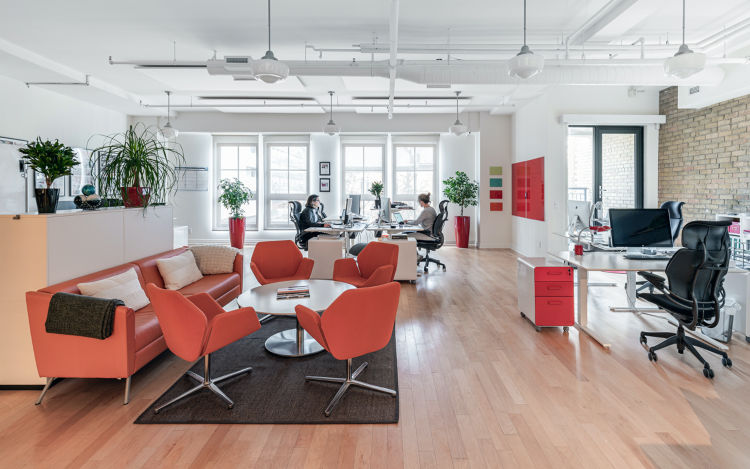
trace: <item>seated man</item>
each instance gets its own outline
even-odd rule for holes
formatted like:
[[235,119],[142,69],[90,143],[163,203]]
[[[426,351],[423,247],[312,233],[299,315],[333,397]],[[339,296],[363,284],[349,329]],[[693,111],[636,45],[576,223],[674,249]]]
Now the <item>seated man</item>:
[[305,244],[312,238],[316,237],[319,233],[313,232],[304,232],[304,230],[311,227],[330,227],[330,224],[324,223],[324,218],[326,218],[326,214],[320,210],[320,201],[317,194],[311,194],[308,198],[304,209],[300,213],[300,228],[304,233],[302,235],[302,242]]

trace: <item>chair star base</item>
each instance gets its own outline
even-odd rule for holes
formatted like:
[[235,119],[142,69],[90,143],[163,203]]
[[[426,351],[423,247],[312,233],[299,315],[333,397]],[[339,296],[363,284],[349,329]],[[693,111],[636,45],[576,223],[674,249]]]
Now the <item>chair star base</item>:
[[204,389],[208,389],[225,401],[228,409],[233,408],[234,402],[216,385],[223,381],[242,374],[247,373],[252,371],[252,367],[248,367],[213,379],[210,378],[210,354],[204,356],[204,375],[203,377],[191,371],[187,371],[185,375],[200,383],[196,386],[166,403],[154,409],[154,413],[157,414],[163,409]]
[[324,412],[327,418],[330,416],[334,408],[340,401],[344,395],[351,386],[355,386],[374,391],[388,394],[395,398],[397,394],[396,391],[360,381],[355,379],[362,373],[369,363],[363,362],[352,374],[352,359],[347,359],[347,378],[342,378],[311,376],[306,376],[306,380],[315,381],[337,383],[342,383],[342,385],[328,405]]
[[684,327],[680,324],[676,333],[664,332],[641,332],[640,337],[640,342],[645,345],[647,344],[647,337],[663,338],[664,340],[658,344],[648,349],[649,360],[653,361],[657,361],[656,351],[672,345],[676,345],[678,353],[683,354],[685,349],[692,353],[704,366],[703,372],[704,376],[710,379],[714,378],[714,373],[707,361],[702,356],[696,348],[700,348],[716,354],[722,356],[722,364],[726,367],[732,367],[732,362],[726,352],[720,350],[697,339],[685,335]]

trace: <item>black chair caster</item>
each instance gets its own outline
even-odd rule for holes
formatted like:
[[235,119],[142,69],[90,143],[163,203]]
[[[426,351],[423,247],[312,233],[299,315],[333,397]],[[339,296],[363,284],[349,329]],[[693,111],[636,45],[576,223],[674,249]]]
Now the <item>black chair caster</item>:
[[714,373],[712,369],[710,367],[706,366],[705,368],[704,366],[703,372],[704,376],[709,379],[713,379],[714,377]]
[[732,360],[728,357],[722,357],[722,364],[724,367],[731,368],[732,366]]
[[649,349],[648,356],[649,360],[655,362],[659,361],[658,360],[658,358],[655,352],[650,350]]

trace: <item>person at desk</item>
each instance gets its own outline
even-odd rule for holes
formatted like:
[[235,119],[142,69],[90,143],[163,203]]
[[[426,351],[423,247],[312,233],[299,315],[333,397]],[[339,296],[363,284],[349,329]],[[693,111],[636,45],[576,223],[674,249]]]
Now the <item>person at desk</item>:
[[437,213],[431,205],[430,192],[419,194],[418,199],[419,205],[423,209],[416,219],[405,221],[406,224],[417,225],[422,226],[423,230],[409,235],[411,237],[417,240],[432,240],[432,228],[437,217]]
[[320,233],[310,232],[304,232],[307,228],[314,227],[330,227],[331,225],[322,221],[326,218],[326,214],[321,210],[319,198],[317,194],[311,194],[306,201],[305,208],[300,213],[300,228],[303,232],[302,239],[303,243],[307,243],[309,239],[316,237]]

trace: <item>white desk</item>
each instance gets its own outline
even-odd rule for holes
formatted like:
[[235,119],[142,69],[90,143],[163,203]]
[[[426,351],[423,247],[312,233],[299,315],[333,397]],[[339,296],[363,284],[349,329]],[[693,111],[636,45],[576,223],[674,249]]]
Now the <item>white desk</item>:
[[415,232],[425,230],[421,225],[401,225],[395,224],[395,226],[388,224],[382,224],[382,225],[372,223],[367,228],[368,231],[384,231],[390,234],[391,233]]
[[[605,348],[609,350],[610,344],[599,337],[587,327],[588,277],[588,271],[625,271],[627,275],[627,284],[626,288],[630,310],[639,311],[635,306],[636,297],[635,292],[636,287],[635,282],[636,272],[640,271],[659,272],[665,272],[668,260],[637,260],[623,258],[622,253],[600,252],[588,252],[581,256],[576,256],[570,251],[557,252],[550,255],[577,269],[578,273],[578,315],[576,327],[590,336]],[[709,342],[713,345],[726,350],[726,346],[706,337],[699,333],[695,333],[698,337]],[[747,271],[735,267],[730,269],[729,273],[747,274]]]
[[333,225],[329,227],[310,227],[304,230],[306,232],[317,232],[337,235],[343,233],[345,234],[344,238],[345,242],[345,251],[347,256],[352,243],[348,235],[350,233],[361,233],[366,229],[368,225],[364,223],[355,223],[350,226],[338,225]]

